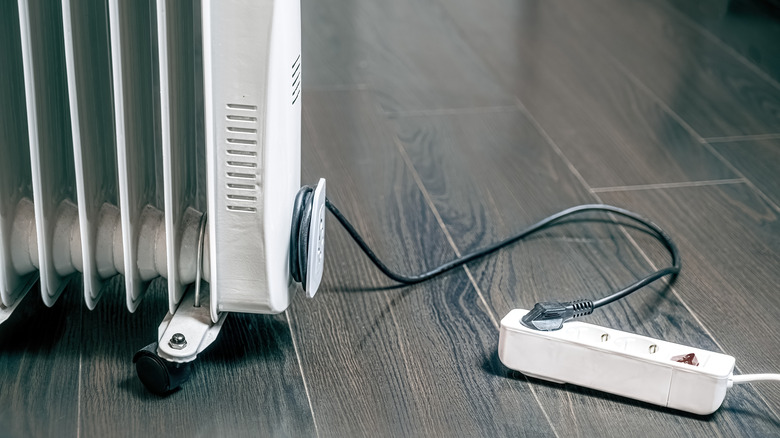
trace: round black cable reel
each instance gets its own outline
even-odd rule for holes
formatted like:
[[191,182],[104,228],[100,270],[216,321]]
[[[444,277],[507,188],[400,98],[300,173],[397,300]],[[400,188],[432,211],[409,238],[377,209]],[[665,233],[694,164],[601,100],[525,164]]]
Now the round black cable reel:
[[296,282],[301,283],[305,291],[307,276],[307,266],[309,242],[309,234],[312,212],[312,205],[314,198],[314,188],[310,186],[303,186],[298,192],[295,198],[292,219],[290,239],[289,262],[291,276]]
[[163,396],[172,392],[178,388],[190,378],[193,367],[192,362],[178,363],[168,361],[160,357],[157,353],[158,343],[154,342],[141,349],[134,355],[133,359],[138,377],[146,388],[152,393]]

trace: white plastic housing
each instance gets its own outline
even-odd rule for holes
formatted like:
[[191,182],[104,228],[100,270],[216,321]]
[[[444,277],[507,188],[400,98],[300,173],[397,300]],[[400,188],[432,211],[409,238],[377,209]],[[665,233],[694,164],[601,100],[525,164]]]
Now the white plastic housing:
[[[529,376],[558,383],[570,383],[696,414],[704,415],[712,413],[720,407],[724,399],[736,360],[731,356],[575,321],[566,322],[561,330],[547,332],[534,330],[521,324],[521,319],[528,310],[514,309],[501,322],[499,342],[499,356],[504,365]],[[677,362],[672,357],[694,353],[699,362],[698,366]]]
[[312,216],[308,236],[309,242],[307,266],[306,293],[308,298],[313,298],[318,289],[322,279],[324,264],[324,248],[326,193],[326,180],[321,177],[313,194],[312,209]]
[[220,312],[278,313],[286,309],[296,288],[289,273],[288,256],[293,202],[300,185],[300,124],[301,106],[300,3],[296,0],[222,1],[204,0],[202,9],[206,128],[208,215],[210,247],[212,320],[216,322]]

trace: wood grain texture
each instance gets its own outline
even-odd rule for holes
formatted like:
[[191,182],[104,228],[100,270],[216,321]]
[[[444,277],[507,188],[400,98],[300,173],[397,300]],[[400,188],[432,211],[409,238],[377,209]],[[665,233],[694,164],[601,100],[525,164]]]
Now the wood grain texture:
[[606,49],[644,83],[703,137],[771,133],[780,132],[780,85],[775,81],[770,82],[734,57],[724,47],[668,9],[649,2],[600,0],[584,5],[567,5],[565,11],[575,17],[583,32],[603,44]]
[[[85,437],[120,436],[148,436],[164,434],[168,436],[315,436],[314,426],[285,316],[245,315],[231,315],[221,330],[219,341],[200,355],[191,378],[182,389],[164,398],[148,393],[137,378],[131,359],[137,350],[156,339],[157,327],[168,309],[164,282],[156,280],[135,315],[125,311],[123,295],[105,296],[93,312],[84,311],[81,342],[83,353],[81,388],[80,434]],[[115,284],[114,291],[121,292],[121,283]]]
[[591,187],[601,187],[733,178],[733,174],[698,144],[697,140],[660,105],[630,79],[588,34],[578,31],[576,26],[581,14],[566,14],[567,6],[554,7],[550,2],[515,2],[508,0],[486,0],[480,7],[480,19],[474,19],[471,2],[465,1],[443,2],[452,18],[463,30],[464,36],[499,76],[503,84],[516,95],[573,163]]
[[741,141],[721,143],[712,143],[711,145],[716,151],[733,165],[741,172],[765,195],[773,202],[776,209],[780,210],[780,139],[753,141]]
[[[502,367],[495,359],[498,331],[463,270],[455,271],[437,280],[409,288],[393,288],[337,226],[331,222],[326,247],[327,252],[324,282],[315,300],[298,299],[289,310],[320,436],[513,436],[519,433],[549,437],[554,433],[529,387],[522,382],[511,383],[499,375]],[[304,180],[311,181],[320,176],[328,178],[330,198],[349,216],[377,253],[399,271],[413,273],[455,257],[399,152],[386,120],[379,118],[377,106],[367,92],[304,92]]]
[[[568,206],[590,202],[594,200],[524,116],[518,112],[505,113],[403,117],[397,119],[399,136],[455,243],[463,253],[483,247]],[[501,317],[514,308],[526,308],[543,299],[600,298],[652,270],[617,226],[592,221],[556,227],[472,266],[480,290],[484,291],[493,310]],[[568,385],[564,387],[532,381],[539,394],[541,406],[556,420],[555,428],[561,435],[604,436],[646,435],[681,436],[713,436],[719,433],[736,434],[748,427],[764,433],[776,430],[776,424],[770,420],[757,423],[727,409],[718,412],[706,422],[617,397]],[[587,318],[590,322],[717,351],[717,345],[674,294],[662,287],[651,287],[600,310]],[[652,250],[654,264],[660,266],[668,264],[668,256],[654,240],[634,231],[631,236]],[[754,390],[740,394],[740,403],[771,416],[771,411]],[[647,214],[653,213],[654,209],[636,209]]]
[[704,31],[709,33],[740,55],[749,62],[757,66],[776,81],[780,81],[780,47],[777,43],[780,39],[780,7],[771,5],[771,0],[721,0],[717,1],[705,0],[660,0],[656,2],[669,4]]
[[370,28],[371,22],[355,13],[360,4],[365,3],[358,0],[339,0],[335,1],[301,1],[302,41],[302,63],[305,63],[302,75],[303,88],[354,88],[365,85],[368,52],[362,34],[371,34]]
[[323,87],[361,83],[376,91],[383,110],[390,112],[447,108],[463,108],[513,104],[513,97],[505,94],[481,60],[459,36],[457,28],[446,18],[438,4],[432,1],[420,2],[411,0],[377,1],[332,0],[326,2],[304,3],[304,36],[310,38],[304,45],[304,53],[314,55],[311,61],[310,75],[305,78],[304,86]]
[[86,312],[81,295],[81,281],[75,280],[68,286],[54,306],[49,308],[43,304],[38,284],[32,288],[9,320],[2,324],[0,332],[0,435],[7,437],[53,436],[72,437],[77,436],[79,401],[79,372],[81,348],[80,340],[82,311]]
[[[640,196],[630,192],[603,193],[603,199],[629,208],[653,212],[654,219],[665,226],[676,238],[684,259],[685,272],[674,287],[676,291],[713,335],[725,352],[736,357],[739,371],[743,373],[776,372],[780,357],[780,339],[775,335],[780,329],[777,310],[780,306],[780,297],[777,293],[777,286],[780,282],[780,253],[780,221],[776,212],[745,184],[646,191]],[[764,383],[754,386],[769,402],[775,417],[780,410],[780,385],[773,383]],[[728,397],[726,403],[742,402],[736,394]],[[766,411],[763,415],[756,414],[752,421],[772,415]]]
[[[564,207],[598,200],[587,188],[729,180],[738,177],[697,137],[778,132],[777,90],[754,70],[675,11],[656,3],[603,0],[583,4],[520,0],[448,0],[410,1],[306,0],[303,4],[303,183],[327,177],[329,194],[391,268],[414,274],[497,240]],[[723,407],[710,417],[693,416],[574,386],[545,383],[506,369],[497,357],[497,320],[514,307],[528,307],[545,298],[599,297],[623,285],[668,260],[660,245],[644,233],[627,229],[648,260],[614,224],[576,221],[547,231],[488,258],[418,286],[397,288],[376,270],[329,216],[323,286],[313,301],[298,295],[287,313],[275,316],[230,315],[216,343],[201,355],[185,388],[163,399],[147,393],[137,379],[130,358],[153,339],[167,308],[163,280],[157,280],[136,314],[125,311],[123,279],[113,278],[95,312],[84,307],[77,280],[52,309],[42,305],[36,288],[0,331],[0,436],[561,436],[780,436],[780,388],[774,382],[739,386],[729,391]],[[739,373],[777,372],[780,244],[777,213],[746,183],[714,186],[598,192],[601,200],[641,212],[669,230],[682,249],[683,273],[670,289],[658,284],[600,310],[586,321],[735,355]],[[779,200],[777,140],[712,143],[712,148],[772,200]]]

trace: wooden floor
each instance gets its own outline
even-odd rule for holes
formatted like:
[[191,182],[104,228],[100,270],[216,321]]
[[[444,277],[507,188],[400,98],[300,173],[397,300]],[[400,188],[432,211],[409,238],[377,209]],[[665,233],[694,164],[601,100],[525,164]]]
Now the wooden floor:
[[[576,204],[604,202],[635,210],[667,229],[680,246],[684,270],[672,287],[653,286],[597,311],[586,321],[734,355],[739,373],[780,372],[780,13],[760,3],[684,0],[556,2],[540,0],[303,0],[303,176],[307,184],[327,177],[329,197],[351,218],[378,254],[399,271],[419,272],[497,240],[559,210]],[[332,437],[359,436],[774,436],[780,434],[780,383],[747,384],[730,389],[722,408],[709,417],[694,416],[574,386],[546,383],[506,369],[497,358],[498,321],[513,308],[528,308],[541,299],[598,298],[669,261],[661,246],[643,233],[596,221],[562,225],[433,281],[413,287],[396,287],[377,272],[330,216],[324,284],[313,301],[298,296],[288,311],[278,316],[231,315],[214,346],[204,353],[186,387],[164,399],[148,394],[136,378],[131,359],[135,351],[153,340],[166,308],[165,287],[159,282],[134,315],[124,311],[123,285],[117,281],[93,312],[83,305],[77,280],[53,308],[44,307],[34,289],[12,319],[0,327],[0,436],[309,436]]]

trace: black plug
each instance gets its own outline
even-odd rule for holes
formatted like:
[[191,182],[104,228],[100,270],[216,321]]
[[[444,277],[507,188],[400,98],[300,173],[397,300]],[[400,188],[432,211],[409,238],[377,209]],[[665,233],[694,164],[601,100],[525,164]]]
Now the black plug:
[[588,315],[593,312],[593,302],[590,300],[577,300],[570,302],[546,302],[536,303],[534,307],[521,319],[521,323],[527,327],[535,330],[546,331],[552,331],[560,329],[565,322],[575,318]]

